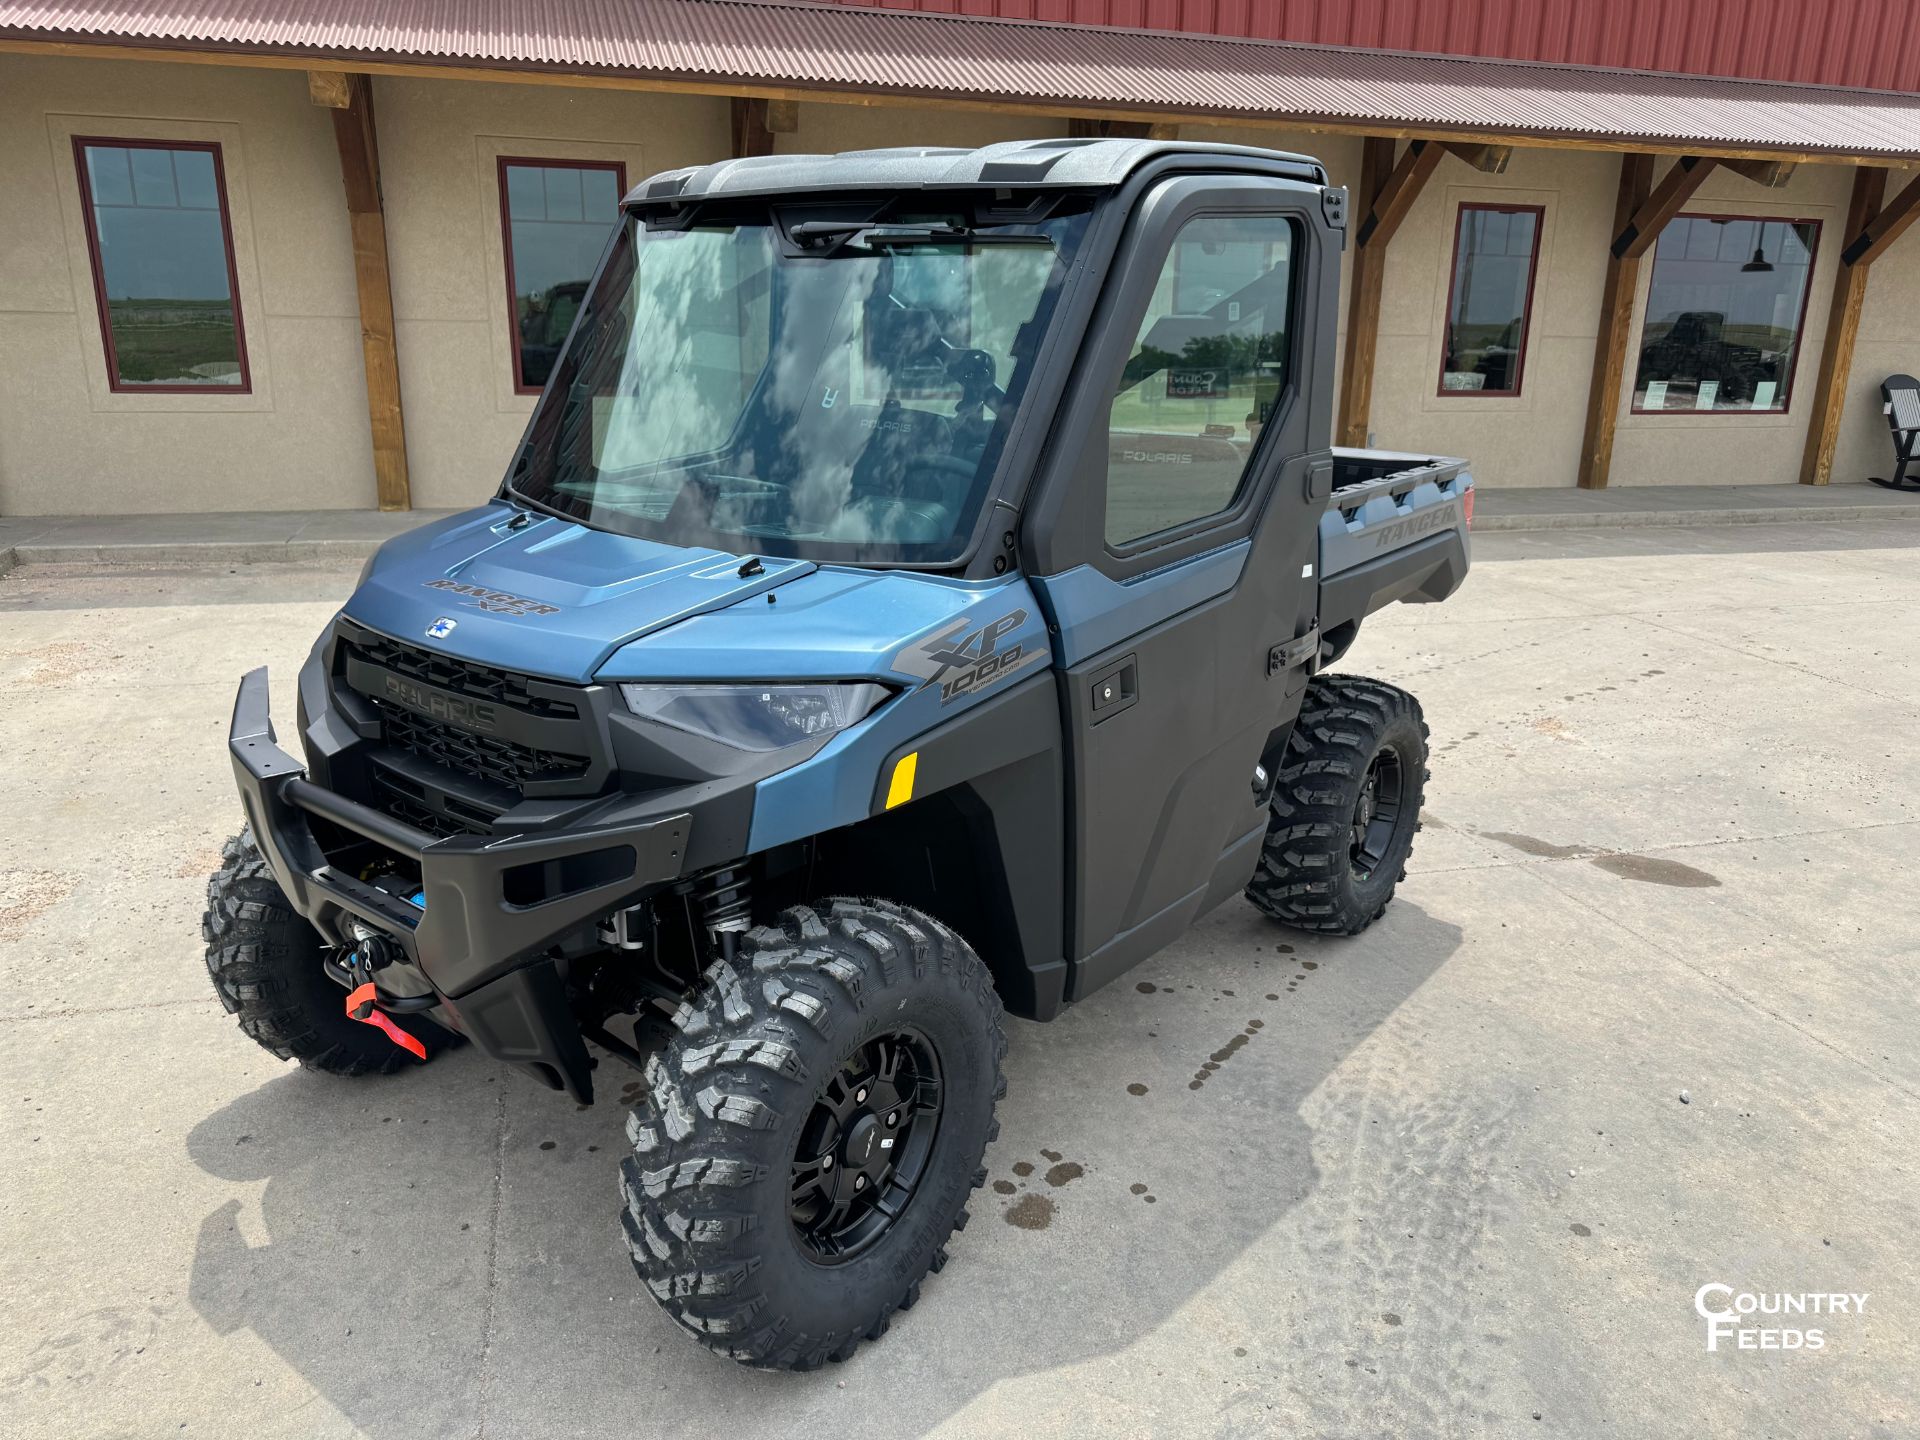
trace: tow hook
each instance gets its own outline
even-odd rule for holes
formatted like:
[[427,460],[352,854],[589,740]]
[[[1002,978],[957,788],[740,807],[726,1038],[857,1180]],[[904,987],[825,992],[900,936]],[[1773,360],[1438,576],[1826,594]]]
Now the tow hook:
[[349,989],[345,1004],[347,1018],[377,1027],[395,1044],[423,1061],[428,1057],[423,1042],[397,1025],[382,1007],[416,1009],[429,1008],[435,1001],[435,996],[383,998],[373,978],[376,972],[392,964],[399,957],[393,940],[363,928],[356,936],[356,947],[347,957],[345,967]]

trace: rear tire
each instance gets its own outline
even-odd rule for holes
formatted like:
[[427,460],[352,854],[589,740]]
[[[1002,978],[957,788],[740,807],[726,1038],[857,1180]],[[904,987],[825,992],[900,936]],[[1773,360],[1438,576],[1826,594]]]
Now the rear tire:
[[787,910],[778,924],[748,933],[735,960],[714,962],[694,1000],[675,1014],[676,1036],[645,1068],[649,1096],[627,1122],[634,1153],[621,1164],[625,1242],[637,1273],[669,1315],[705,1346],[751,1367],[806,1370],[851,1357],[861,1339],[880,1339],[893,1314],[916,1303],[924,1276],[945,1266],[948,1236],[966,1223],[968,1197],[984,1181],[983,1150],[998,1133],[995,1104],[1004,1093],[1002,1008],[985,967],[963,939],[932,917],[892,902],[839,900]]
[[1417,700],[1410,693],[1375,679],[1325,673],[1310,680],[1277,779],[1261,860],[1245,894],[1266,915],[1300,929],[1345,936],[1358,933],[1380,917],[1405,873],[1428,778],[1428,732]]
[[[221,866],[210,879],[203,927],[208,971],[224,1008],[237,1017],[241,1030],[276,1058],[297,1060],[306,1068],[342,1075],[387,1074],[414,1062],[412,1057],[375,1028],[349,1019],[344,1012],[346,993],[323,973],[321,935],[291,907],[249,831],[245,829],[224,846]],[[445,1029],[411,1016],[402,1025],[423,1040],[431,1056],[453,1039]]]

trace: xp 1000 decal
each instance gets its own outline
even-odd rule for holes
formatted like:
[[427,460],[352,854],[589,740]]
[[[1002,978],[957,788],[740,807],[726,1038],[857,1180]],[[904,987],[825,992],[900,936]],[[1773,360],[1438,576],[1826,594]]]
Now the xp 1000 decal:
[[940,686],[942,705],[975,693],[1044,657],[1044,649],[1029,649],[1021,642],[1002,645],[1004,638],[1027,624],[1028,612],[1022,607],[979,627],[970,620],[961,621],[945,633],[903,649],[893,659],[892,668],[904,674],[915,675]]

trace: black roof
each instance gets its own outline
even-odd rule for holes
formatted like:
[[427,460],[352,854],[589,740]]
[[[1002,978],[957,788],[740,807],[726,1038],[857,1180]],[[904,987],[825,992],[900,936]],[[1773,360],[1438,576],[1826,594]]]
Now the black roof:
[[1311,157],[1238,145],[1134,139],[1056,139],[1004,142],[976,148],[910,147],[853,151],[830,155],[800,154],[742,158],[662,172],[638,184],[628,197],[629,204],[680,202],[697,198],[847,191],[978,188],[1115,188],[1146,162],[1168,156],[1190,156],[1214,162],[1208,168],[1276,174],[1314,185],[1327,184],[1325,167]]

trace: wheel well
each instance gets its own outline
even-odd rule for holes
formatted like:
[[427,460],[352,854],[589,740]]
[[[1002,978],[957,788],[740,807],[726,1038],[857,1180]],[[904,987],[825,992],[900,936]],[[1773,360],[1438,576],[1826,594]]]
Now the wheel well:
[[1060,814],[1056,787],[1048,815],[1031,804],[1047,792],[1040,776],[1020,777],[1018,764],[983,780],[1009,777],[990,805],[973,783],[961,784],[817,838],[808,887],[814,895],[879,896],[921,909],[943,921],[968,941],[986,964],[1008,1012],[1025,1018],[1048,1019],[1060,1009],[1065,973],[1061,942]]

